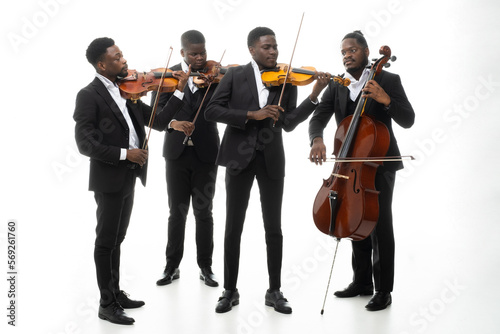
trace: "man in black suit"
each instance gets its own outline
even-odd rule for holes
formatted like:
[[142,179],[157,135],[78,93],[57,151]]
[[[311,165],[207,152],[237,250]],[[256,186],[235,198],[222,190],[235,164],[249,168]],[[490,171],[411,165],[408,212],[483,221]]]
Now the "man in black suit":
[[[208,83],[200,88],[193,81],[193,77],[189,77],[187,88],[179,98],[183,100],[183,107],[174,113],[170,113],[168,117],[170,123],[164,141],[163,155],[166,162],[166,176],[169,208],[168,231],[168,240],[166,250],[166,265],[161,279],[157,281],[158,286],[169,284],[175,279],[179,278],[180,273],[178,268],[183,256],[186,220],[191,199],[196,225],[197,262],[200,269],[200,277],[207,286],[216,287],[218,283],[216,278],[212,271],[213,237],[213,219],[212,210],[217,170],[215,162],[219,146],[219,137],[216,123],[204,120],[203,113],[217,85],[216,82],[208,88]],[[199,71],[203,72],[207,64],[207,55],[205,47],[205,38],[201,32],[194,30],[190,30],[181,35],[181,54],[184,60],[170,69],[177,71],[188,71],[190,67],[193,72]],[[161,93],[158,106],[163,108],[175,93]],[[201,105],[199,117],[192,123]],[[152,101],[156,100],[156,93],[152,94]]]
[[[413,125],[415,116],[412,106],[408,100],[398,75],[383,71],[372,80],[367,81],[369,72],[368,63],[369,50],[365,39],[360,31],[347,34],[342,40],[341,51],[344,65],[351,83],[347,88],[333,83],[328,86],[323,95],[320,103],[309,123],[309,134],[311,143],[310,160],[317,164],[321,164],[326,158],[326,149],[323,139],[323,131],[334,113],[337,125],[347,116],[352,115],[361,96],[368,98],[365,113],[384,123],[388,128],[390,136],[390,143],[387,156],[401,156],[392,127],[392,120],[404,128],[408,128]],[[376,293],[366,306],[367,310],[379,310],[384,309],[392,303],[391,293],[393,289],[394,275],[394,240],[391,205],[396,171],[404,167],[401,161],[389,161],[378,167],[375,179],[375,187],[379,192],[379,218],[376,226],[370,237],[360,241],[352,241],[353,252],[352,259],[352,264],[354,272],[353,282],[344,290],[335,292],[336,297],[353,297],[359,295],[372,295],[374,280]]]
[[[128,67],[121,51],[111,38],[97,38],[89,46],[85,55],[96,71],[96,78],[78,93],[74,113],[76,142],[80,152],[90,158],[89,190],[94,191],[97,205],[97,222],[94,255],[98,285],[100,292],[100,305],[98,315],[101,319],[120,324],[132,324],[135,320],[127,316],[123,309],[141,307],[145,302],[132,300],[119,288],[120,247],[125,237],[133,207],[135,180],[138,176],[145,186],[146,180],[148,150],[142,148],[146,135],[144,127],[149,122],[152,109],[140,100],[133,102],[122,97],[117,84],[117,77],[126,77]],[[168,124],[166,116],[169,111],[179,109],[183,103],[179,100],[172,99],[154,121],[153,127],[158,130],[164,130]],[[184,87],[188,76],[183,72],[174,74],[180,80],[179,87]]]
[[205,113],[206,119],[227,124],[216,163],[226,167],[226,222],[224,248],[224,291],[216,306],[216,312],[221,313],[226,312],[239,303],[239,294],[237,287],[241,236],[252,185],[255,177],[259,186],[267,249],[267,261],[269,277],[269,287],[265,296],[265,304],[282,313],[292,313],[292,308],[280,290],[281,282],[282,248],[281,213],[285,168],[285,158],[282,137],[282,130],[291,131],[311,114],[317,102],[317,97],[330,79],[323,72],[315,75],[318,79],[310,96],[296,108],[297,88],[287,83],[280,107],[278,103],[283,86],[265,87],[262,82],[260,71],[275,68],[277,63],[278,51],[274,32],[270,28],[258,27],[249,33],[247,42],[252,59],[249,64],[230,68],[221,81]]

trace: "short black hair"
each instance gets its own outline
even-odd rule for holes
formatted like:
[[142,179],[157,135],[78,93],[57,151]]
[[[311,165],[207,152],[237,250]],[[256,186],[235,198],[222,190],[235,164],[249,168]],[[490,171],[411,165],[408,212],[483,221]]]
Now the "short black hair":
[[90,64],[96,67],[98,62],[102,60],[105,53],[107,49],[115,44],[114,40],[110,38],[106,37],[100,37],[102,38],[97,38],[91,42],[86,51],[86,57]]
[[265,27],[257,27],[252,30],[248,35],[247,42],[248,47],[254,46],[256,41],[258,41],[260,37],[270,35],[275,36],[275,35],[274,31],[269,28]]
[[191,44],[198,44],[205,43],[205,39],[203,34],[200,32],[196,30],[191,30],[187,31],[181,35],[181,47],[184,48]]
[[349,38],[354,38],[361,47],[367,48],[368,46],[367,42],[363,35],[363,34],[360,30],[356,30],[352,32],[347,34],[346,34],[342,40],[342,41]]

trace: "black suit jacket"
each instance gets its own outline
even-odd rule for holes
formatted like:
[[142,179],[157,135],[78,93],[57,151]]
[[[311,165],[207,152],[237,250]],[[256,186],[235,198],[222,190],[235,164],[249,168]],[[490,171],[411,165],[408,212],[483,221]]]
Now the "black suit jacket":
[[[127,173],[127,165],[132,163],[126,160],[120,161],[120,152],[122,148],[129,148],[129,129],[121,111],[100,79],[96,77],[92,82],[77,94],[76,103],[74,114],[76,143],[81,154],[90,157],[90,167],[89,190],[101,192],[115,192],[121,189]],[[135,103],[127,99],[127,107],[140,141],[141,146],[146,136],[144,126],[149,123],[152,108],[139,100]],[[165,114],[155,117],[153,128],[160,130],[164,130],[168,124]],[[146,184],[147,163],[142,168],[138,168],[138,174],[144,186]],[[176,110],[181,107],[181,101],[174,101],[164,108]]]
[[[404,128],[408,128],[413,125],[415,116],[414,111],[406,95],[399,76],[389,72],[383,71],[374,78],[391,98],[391,104],[388,111],[385,110],[383,105],[369,98],[365,108],[365,112],[386,125],[390,134],[390,145],[386,156],[401,156],[392,127],[392,120]],[[322,96],[321,101],[309,123],[309,133],[311,144],[315,137],[323,137],[323,131],[334,113],[337,125],[347,116],[347,102],[349,98],[349,89],[332,81],[327,87]],[[387,170],[394,171],[404,168],[402,162],[384,162],[384,165]]]
[[[191,136],[197,155],[201,161],[208,163],[215,164],[215,162],[220,143],[218,130],[216,122],[207,121],[203,115],[206,108],[218,84],[212,84],[206,96],[199,114],[195,123],[195,129]],[[178,109],[169,108],[164,111],[168,113],[166,118],[169,122],[173,119],[180,121],[192,121],[202,101],[207,88],[200,89],[193,95],[187,84],[184,90],[184,95],[182,108]],[[167,159],[176,159],[183,153],[185,146],[183,143],[186,135],[182,132],[168,129],[164,139],[163,156]],[[159,109],[163,108],[169,100],[179,100],[171,93],[161,93],[158,105]],[[174,71],[182,70],[181,63],[170,68]],[[156,96],[156,92],[153,92],[151,101],[153,106]]]
[[[206,119],[227,124],[217,159],[217,164],[236,169],[245,169],[254,156],[256,148],[263,151],[269,176],[278,178],[285,176],[285,159],[282,136],[282,130],[291,131],[314,111],[315,105],[307,98],[296,108],[297,92],[297,86],[287,85],[280,105],[286,110],[280,116],[279,120],[273,128],[273,120],[269,118],[259,121],[247,120],[247,112],[260,109],[254,72],[251,63],[243,66],[230,67],[218,86],[205,112]],[[272,105],[278,104],[282,86],[277,87],[271,87],[267,104]]]

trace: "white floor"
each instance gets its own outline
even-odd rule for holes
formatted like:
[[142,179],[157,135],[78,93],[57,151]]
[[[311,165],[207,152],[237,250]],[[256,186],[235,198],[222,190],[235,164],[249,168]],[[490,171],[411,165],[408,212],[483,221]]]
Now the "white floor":
[[[300,177],[301,169],[294,169],[287,176],[283,215],[283,229],[285,237],[282,290],[293,306],[292,315],[279,314],[263,304],[267,278],[262,224],[256,187],[249,209],[243,237],[241,263],[238,287],[241,295],[240,304],[227,314],[215,314],[214,307],[223,289],[206,287],[199,279],[194,250],[193,218],[190,214],[186,234],[186,252],[180,268],[182,277],[168,286],[158,287],[155,283],[163,270],[166,235],[166,197],[160,171],[152,173],[150,189],[137,186],[135,207],[129,232],[122,251],[122,288],[131,294],[131,298],[145,300],[144,308],[126,311],[137,321],[133,326],[115,325],[97,318],[98,297],[92,254],[95,203],[90,193],[75,191],[70,204],[59,213],[55,208],[41,214],[55,216],[53,224],[45,218],[45,223],[24,228],[23,222],[36,216],[19,217],[19,265],[17,330],[24,333],[60,334],[65,333],[243,333],[392,333],[399,334],[434,333],[497,333],[500,326],[500,290],[496,288],[499,276],[499,243],[495,240],[500,229],[494,219],[489,219],[497,199],[455,201],[453,208],[444,196],[431,194],[426,198],[421,195],[430,184],[422,183],[423,176],[416,175],[397,184],[394,209],[397,251],[396,281],[392,305],[385,311],[369,312],[363,308],[370,298],[337,299],[332,293],[351,282],[350,243],[347,239],[340,242],[324,313],[320,314],[336,242],[317,230],[310,217],[311,202],[319,185],[308,186],[312,176]],[[214,271],[222,283],[222,245],[224,218],[224,192],[222,188],[217,192],[214,210],[216,221],[215,232]],[[475,216],[470,213],[469,205],[481,208]]]

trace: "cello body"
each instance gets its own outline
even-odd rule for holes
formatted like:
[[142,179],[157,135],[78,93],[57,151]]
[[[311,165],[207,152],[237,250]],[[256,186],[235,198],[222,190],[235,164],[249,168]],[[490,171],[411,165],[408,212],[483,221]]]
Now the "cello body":
[[[375,227],[379,216],[378,196],[379,192],[375,189],[375,177],[377,169],[383,162],[377,161],[366,161],[364,162],[336,162],[331,176],[323,182],[314,202],[313,209],[313,218],[318,229],[322,232],[338,239],[345,238],[355,240],[361,240],[369,236]],[[337,158],[358,157],[376,157],[385,156],[389,147],[390,137],[388,129],[382,122],[378,121],[367,115],[359,116],[354,120],[352,115],[347,117],[340,123],[335,135],[334,146],[334,153]]]

